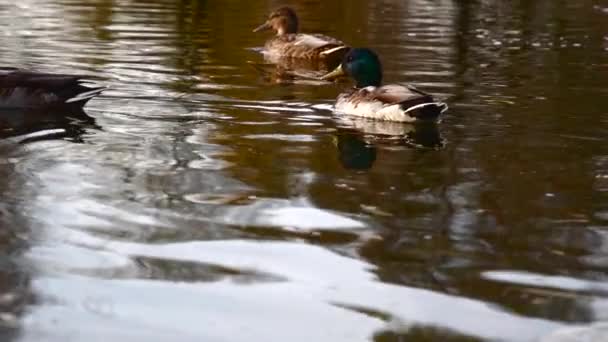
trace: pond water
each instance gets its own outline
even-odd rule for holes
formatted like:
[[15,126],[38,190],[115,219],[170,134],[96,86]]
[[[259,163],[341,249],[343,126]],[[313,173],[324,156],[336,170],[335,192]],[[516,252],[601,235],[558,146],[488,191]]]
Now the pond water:
[[450,108],[439,125],[422,127],[355,120],[333,115],[331,108],[336,95],[350,84],[293,78],[265,62],[259,51],[269,34],[251,32],[273,9],[286,2],[219,0],[25,0],[0,5],[0,64],[52,72],[82,73],[99,78],[110,89],[89,103],[84,114],[64,116],[4,114],[0,122],[0,235],[3,249],[0,273],[0,331],[4,341],[425,341],[553,341],[571,326],[582,326],[582,333],[601,335],[603,321],[608,319],[608,110],[608,3],[598,0],[575,1],[335,0],[292,1],[304,31],[329,34],[353,45],[371,47],[382,57],[386,82],[409,82],[449,103]]

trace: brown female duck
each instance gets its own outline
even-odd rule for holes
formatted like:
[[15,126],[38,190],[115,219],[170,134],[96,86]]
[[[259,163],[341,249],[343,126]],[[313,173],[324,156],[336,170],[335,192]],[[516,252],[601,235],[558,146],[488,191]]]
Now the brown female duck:
[[257,32],[265,30],[275,30],[276,36],[267,41],[265,45],[265,51],[268,56],[276,59],[288,57],[289,58],[315,59],[322,60],[332,67],[338,64],[344,55],[350,48],[340,40],[320,34],[310,34],[298,33],[299,26],[298,22],[298,18],[294,10],[289,7],[281,7],[271,13],[267,21],[252,31]]
[[74,108],[81,108],[91,99],[103,91],[106,87],[91,87],[84,85],[84,77],[76,75],[53,74],[29,71],[13,68],[0,68],[0,109],[39,108],[44,108],[68,106]]

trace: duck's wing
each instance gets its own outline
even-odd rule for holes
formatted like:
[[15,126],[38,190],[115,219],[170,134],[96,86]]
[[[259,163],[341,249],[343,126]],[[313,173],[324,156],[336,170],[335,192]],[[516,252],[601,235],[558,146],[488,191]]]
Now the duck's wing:
[[319,34],[302,34],[303,38],[302,39],[301,44],[306,44],[313,48],[314,53],[323,59],[327,61],[330,69],[336,68],[342,60],[343,56],[352,48],[343,42],[335,38]]
[[432,96],[410,85],[405,86],[401,85],[386,85],[375,89],[370,94],[373,98],[385,104],[390,105],[399,104],[402,109],[411,116],[421,119],[435,119],[447,109],[447,104],[435,101]]
[[297,46],[304,46],[309,49],[316,49],[325,46],[329,44],[336,45],[345,45],[340,41],[331,37],[319,34],[298,34],[294,37],[293,44]]
[[268,50],[275,50],[281,55],[296,58],[306,58],[311,59],[318,58],[335,61],[340,61],[342,57],[350,48],[341,41],[331,37],[319,34],[292,34],[275,38]]
[[35,107],[47,105],[75,103],[82,105],[105,89],[105,87],[90,87],[85,85],[87,77],[80,75],[68,75],[44,73],[8,68],[0,68],[0,105],[7,107]]
[[407,107],[427,102],[433,102],[433,97],[411,86],[393,85],[386,85],[381,87],[376,88],[370,95],[374,97],[381,102],[389,104],[403,104],[404,107]]

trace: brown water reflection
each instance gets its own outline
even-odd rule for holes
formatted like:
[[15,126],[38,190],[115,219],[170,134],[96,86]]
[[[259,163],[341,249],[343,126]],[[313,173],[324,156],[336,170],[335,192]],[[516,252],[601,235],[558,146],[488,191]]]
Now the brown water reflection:
[[[332,84],[294,77],[266,63],[258,51],[266,37],[250,32],[281,1],[123,1],[27,0],[0,6],[0,20],[4,25],[0,58],[3,65],[88,74],[105,78],[111,89],[87,106],[86,113],[66,118],[45,113],[1,113],[0,224],[6,234],[0,303],[11,337],[16,340],[182,340],[460,341],[485,340],[532,341],[570,324],[602,322],[608,317],[606,274],[608,203],[608,152],[605,148],[608,62],[607,5],[594,0],[571,3],[548,1],[294,1],[304,31],[328,34],[357,46],[369,46],[380,53],[388,82],[410,82],[451,104],[440,125],[416,127],[333,117],[330,104],[346,83]],[[4,293],[16,303],[1,304]]]

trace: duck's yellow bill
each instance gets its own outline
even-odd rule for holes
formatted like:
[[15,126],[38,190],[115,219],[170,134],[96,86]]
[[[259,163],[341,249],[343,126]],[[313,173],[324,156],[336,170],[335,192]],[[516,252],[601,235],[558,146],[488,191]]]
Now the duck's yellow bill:
[[321,77],[322,80],[332,80],[338,77],[345,75],[344,71],[341,64],[329,73]]
[[253,32],[257,32],[266,30],[271,28],[271,25],[267,22],[265,22],[265,23],[259,26],[253,30]]

